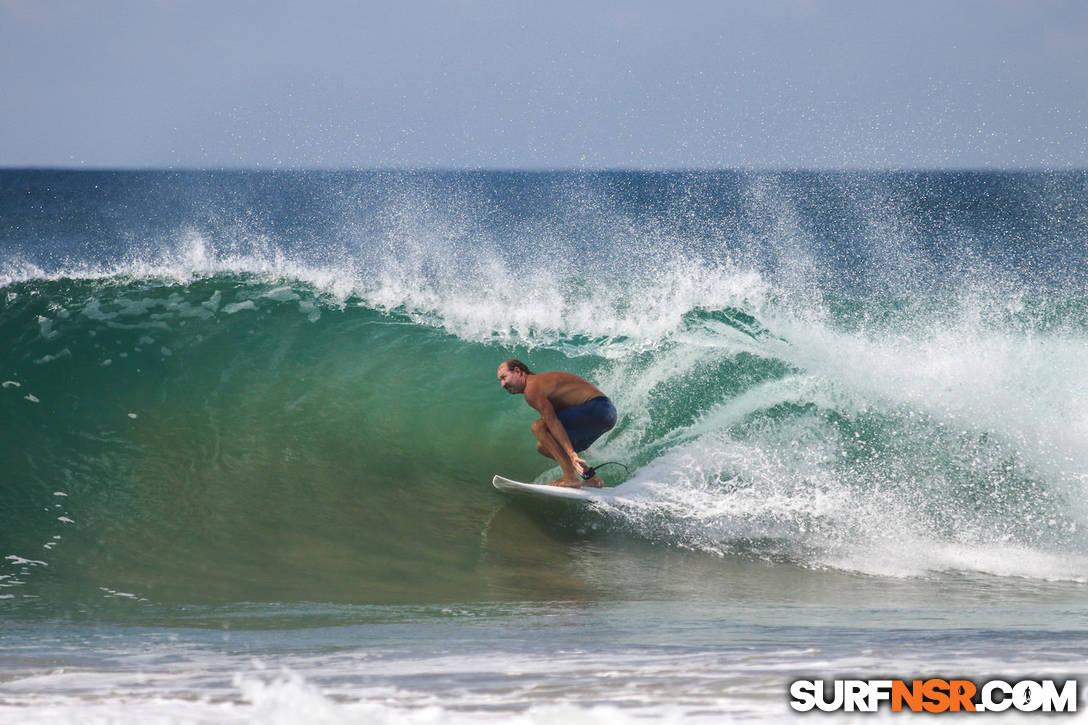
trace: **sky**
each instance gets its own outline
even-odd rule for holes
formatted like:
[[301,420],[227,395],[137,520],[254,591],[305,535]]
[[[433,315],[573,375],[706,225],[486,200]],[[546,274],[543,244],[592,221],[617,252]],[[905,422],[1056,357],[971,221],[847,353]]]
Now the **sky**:
[[1088,0],[577,0],[373,0],[94,0],[0,0],[0,166],[124,168],[813,169],[1088,169]]

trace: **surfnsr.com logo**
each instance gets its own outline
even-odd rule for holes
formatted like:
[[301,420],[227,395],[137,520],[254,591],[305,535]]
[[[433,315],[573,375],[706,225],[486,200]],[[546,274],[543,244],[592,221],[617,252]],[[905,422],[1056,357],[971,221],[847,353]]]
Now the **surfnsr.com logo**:
[[995,679],[978,684],[969,680],[931,678],[924,680],[864,680],[856,679],[814,680],[797,680],[790,684],[790,705],[795,711],[804,712],[813,711],[875,712],[886,702],[894,713],[902,711],[937,713],[950,712],[1002,712],[1010,709],[1021,712],[1077,712],[1078,682],[1072,679],[1062,681],[1046,679],[1010,682]]

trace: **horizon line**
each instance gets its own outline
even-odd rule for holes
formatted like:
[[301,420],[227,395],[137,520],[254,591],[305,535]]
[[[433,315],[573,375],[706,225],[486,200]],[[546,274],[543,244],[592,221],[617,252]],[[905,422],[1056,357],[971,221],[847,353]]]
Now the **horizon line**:
[[529,174],[570,173],[632,173],[663,174],[740,172],[745,173],[1077,173],[1088,172],[1088,165],[1063,167],[1031,166],[998,167],[972,166],[865,167],[781,166],[632,167],[618,166],[586,167],[420,166],[275,166],[120,166],[8,165],[0,164],[0,172],[68,171],[73,172],[209,172],[314,173],[318,172],[339,173],[524,173]]

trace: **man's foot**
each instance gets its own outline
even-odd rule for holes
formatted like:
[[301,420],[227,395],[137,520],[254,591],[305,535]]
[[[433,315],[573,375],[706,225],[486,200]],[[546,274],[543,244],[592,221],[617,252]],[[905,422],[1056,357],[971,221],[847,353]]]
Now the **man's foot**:
[[604,486],[603,480],[597,475],[592,476],[594,477],[582,482],[582,485],[586,487],[603,488]]

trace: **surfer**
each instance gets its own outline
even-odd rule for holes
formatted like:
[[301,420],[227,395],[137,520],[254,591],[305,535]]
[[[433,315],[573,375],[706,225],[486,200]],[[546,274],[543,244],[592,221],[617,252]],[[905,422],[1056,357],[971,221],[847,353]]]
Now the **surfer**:
[[500,383],[510,394],[523,394],[527,403],[542,415],[530,428],[537,440],[537,451],[557,462],[562,470],[562,478],[551,481],[550,485],[570,487],[603,487],[603,481],[578,454],[586,449],[603,434],[615,427],[616,411],[610,400],[598,389],[585,379],[571,373],[557,371],[534,374],[524,362],[511,358],[499,365],[497,375]]

